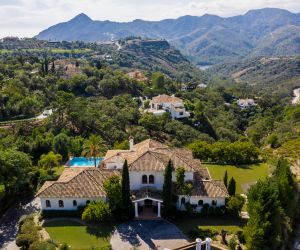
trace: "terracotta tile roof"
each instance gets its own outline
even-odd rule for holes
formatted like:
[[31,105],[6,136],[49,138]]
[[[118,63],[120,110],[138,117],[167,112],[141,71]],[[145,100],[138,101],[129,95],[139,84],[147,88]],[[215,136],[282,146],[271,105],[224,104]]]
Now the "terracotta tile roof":
[[175,169],[180,167],[184,167],[186,171],[193,172],[198,171],[204,179],[211,179],[207,168],[202,166],[200,160],[194,159],[191,151],[186,149],[171,148],[161,143],[154,140],[149,139],[137,144],[133,146],[133,150],[111,150],[106,154],[105,158],[102,163],[102,168],[106,169],[105,168],[105,162],[123,162],[127,160],[130,171],[164,171],[167,165],[169,160],[171,160]]
[[119,172],[115,171],[105,171],[95,168],[84,167],[86,168],[66,168],[60,178],[56,181],[46,181],[38,192],[36,196],[44,198],[101,198],[106,197],[106,193],[103,187],[103,182],[110,176],[114,174],[119,175]]
[[195,173],[194,174],[194,178],[193,185],[192,196],[204,197],[219,198],[224,198],[229,197],[228,191],[227,190],[225,186],[221,180],[203,180],[200,175],[202,175],[198,172],[197,172]]
[[181,99],[174,96],[170,96],[163,94],[164,95],[159,95],[155,97],[152,98],[152,103],[182,103],[183,101]]

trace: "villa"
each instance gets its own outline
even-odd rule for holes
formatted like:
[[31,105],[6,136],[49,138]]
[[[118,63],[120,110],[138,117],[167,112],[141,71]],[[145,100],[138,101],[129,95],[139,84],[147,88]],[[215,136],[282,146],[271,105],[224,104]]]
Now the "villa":
[[170,96],[163,94],[165,95],[159,95],[155,97],[154,96],[150,102],[150,108],[146,110],[146,112],[150,112],[154,114],[155,115],[161,115],[167,112],[171,115],[172,119],[176,119],[185,118],[190,116],[190,113],[186,111],[183,102],[180,98],[174,96],[174,95]]
[[176,205],[178,210],[185,210],[185,204],[190,203],[196,212],[200,212],[204,204],[215,207],[225,206],[225,199],[229,196],[227,190],[222,181],[212,180],[207,168],[203,166],[199,160],[193,158],[192,152],[186,149],[175,148],[171,148],[159,142],[149,139],[134,145],[133,139],[130,139],[130,150],[108,150],[104,158],[100,163],[98,168],[90,167],[65,168],[60,178],[56,181],[46,181],[36,196],[40,197],[42,210],[76,210],[78,206],[84,206],[93,200],[97,200],[101,199],[106,201],[106,194],[103,186],[103,182],[112,175],[119,175],[125,161],[127,159],[129,169],[130,187],[135,210],[135,217],[139,217],[139,213],[145,209],[152,208],[155,212],[157,217],[161,217],[161,209],[163,205],[162,194],[164,179],[164,172],[169,160],[173,163],[172,181],[176,182],[175,173],[176,169],[180,167],[185,169],[185,181],[192,184],[193,188],[189,196],[178,193],[178,197]]

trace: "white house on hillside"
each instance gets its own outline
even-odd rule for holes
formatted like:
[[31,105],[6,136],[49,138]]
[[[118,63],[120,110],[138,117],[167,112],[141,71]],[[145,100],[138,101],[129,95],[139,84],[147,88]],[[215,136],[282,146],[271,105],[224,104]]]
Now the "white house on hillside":
[[256,106],[256,104],[254,100],[255,99],[241,99],[237,100],[237,105],[241,108],[243,109],[251,107]]
[[186,111],[182,100],[181,99],[174,96],[163,95],[159,95],[155,97],[153,97],[150,101],[150,108],[146,110],[146,112],[150,112],[154,114],[155,115],[161,115],[166,112],[170,113],[172,119],[176,119],[185,118],[190,116],[190,113]]
[[227,190],[222,181],[212,180],[207,168],[201,165],[200,161],[193,158],[192,152],[186,149],[172,148],[153,140],[149,139],[135,145],[130,139],[130,150],[108,150],[103,161],[100,164],[99,168],[66,168],[58,181],[47,181],[38,192],[43,210],[75,210],[80,205],[85,205],[90,201],[99,199],[106,200],[106,196],[103,186],[103,182],[110,176],[114,174],[119,174],[126,159],[129,167],[130,188],[132,193],[132,201],[135,207],[135,216],[139,218],[139,213],[145,209],[153,208],[159,218],[161,215],[161,208],[163,205],[162,192],[164,180],[164,172],[169,160],[173,163],[172,181],[176,182],[175,173],[176,169],[180,167],[185,168],[185,181],[191,183],[193,188],[189,196],[177,193],[177,209],[185,210],[185,204],[190,203],[196,212],[200,212],[204,204],[215,207],[223,206],[228,195]]

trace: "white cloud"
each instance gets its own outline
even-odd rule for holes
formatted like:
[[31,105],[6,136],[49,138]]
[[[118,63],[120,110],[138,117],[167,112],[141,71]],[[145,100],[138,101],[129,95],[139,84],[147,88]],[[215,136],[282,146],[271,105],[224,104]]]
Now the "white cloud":
[[95,20],[130,21],[136,19],[155,20],[159,20],[167,18],[175,18],[184,15],[194,15],[199,16],[208,13],[223,16],[230,16],[244,13],[251,9],[256,9],[266,7],[272,7],[288,9],[293,12],[300,12],[300,5],[299,0],[0,0],[0,38],[7,35],[30,36],[36,35],[40,31],[54,24],[68,20],[80,13],[85,13]]

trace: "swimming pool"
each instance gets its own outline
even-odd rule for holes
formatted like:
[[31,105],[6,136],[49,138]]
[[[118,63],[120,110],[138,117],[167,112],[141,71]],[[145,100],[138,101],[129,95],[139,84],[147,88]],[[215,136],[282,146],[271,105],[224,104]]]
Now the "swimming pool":
[[[78,157],[73,157],[67,164],[67,166],[72,167],[94,167],[94,158]],[[96,164],[98,168],[99,164],[103,159],[104,158],[98,157],[97,157],[96,160]]]

